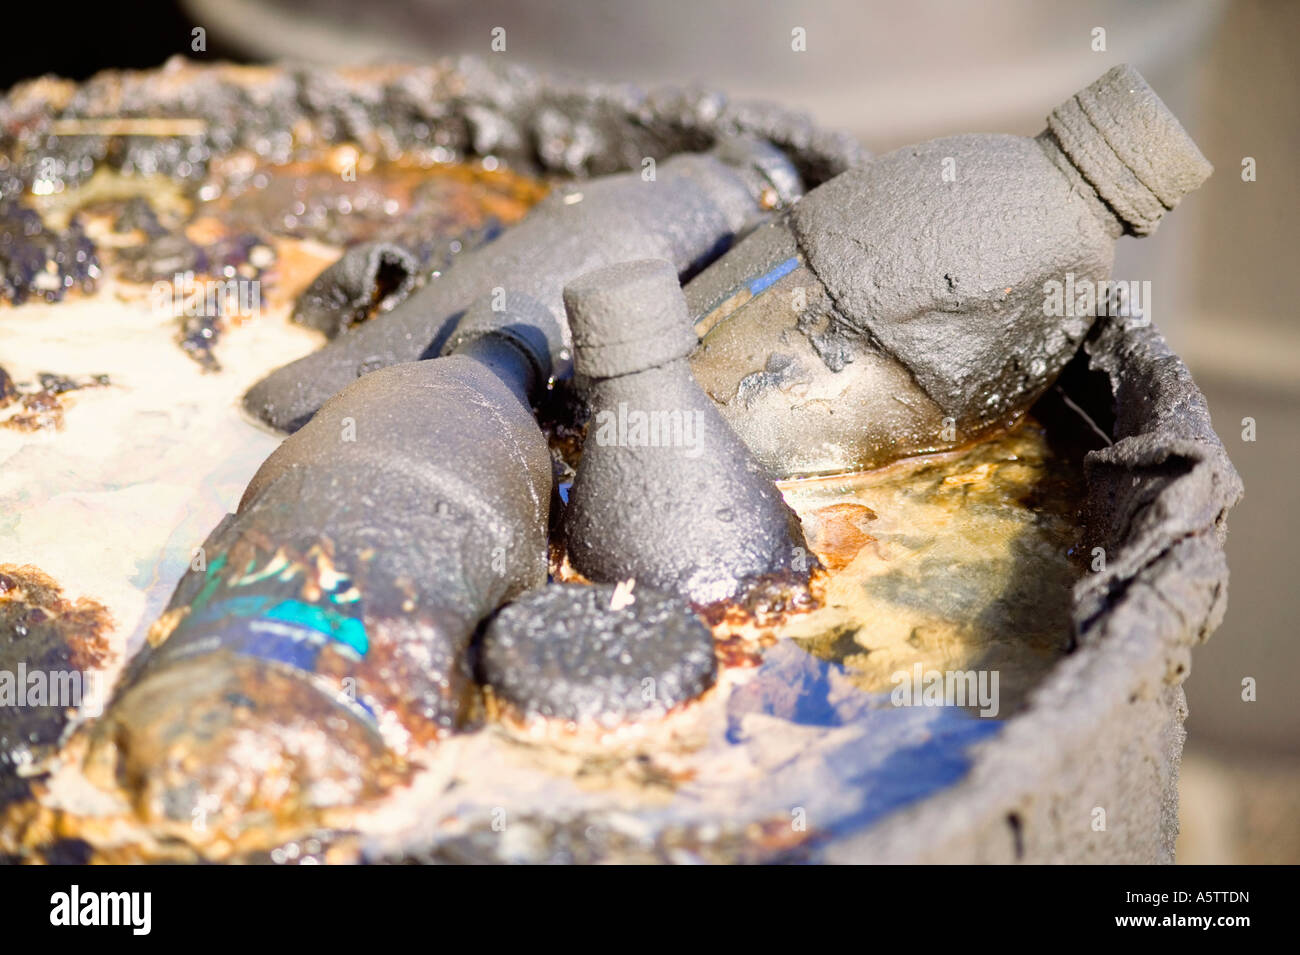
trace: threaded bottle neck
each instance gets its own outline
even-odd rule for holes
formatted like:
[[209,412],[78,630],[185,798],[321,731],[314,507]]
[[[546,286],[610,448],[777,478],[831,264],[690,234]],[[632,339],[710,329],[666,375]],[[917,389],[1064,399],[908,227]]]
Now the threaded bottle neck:
[[1071,192],[1082,199],[1102,226],[1106,233],[1113,239],[1117,239],[1125,232],[1126,224],[1102,198],[1094,186],[1083,176],[1064,151],[1053,133],[1048,128],[1034,138],[1049,159],[1069,182]]
[[1165,213],[1176,206],[1183,196],[1199,187],[1213,170],[1176,118],[1135,69],[1124,64],[1113,69],[1057,107],[1048,117],[1048,130],[1064,156],[1133,235],[1147,235],[1154,231]]

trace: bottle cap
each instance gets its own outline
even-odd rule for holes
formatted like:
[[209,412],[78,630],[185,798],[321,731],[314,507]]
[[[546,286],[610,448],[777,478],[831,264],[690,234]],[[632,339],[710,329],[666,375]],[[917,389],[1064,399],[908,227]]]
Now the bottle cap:
[[1213,169],[1172,113],[1134,68],[1121,64],[1056,108],[1048,118],[1048,127],[1074,165],[1134,234],[1145,235],[1154,231],[1164,213],[1173,208],[1183,196],[1201,186]]
[[567,284],[563,294],[574,343],[574,365],[576,373],[587,378],[607,378],[630,374],[687,357],[698,344],[675,268],[664,260],[652,259],[614,265],[592,271]]
[[[683,600],[658,592],[639,582],[624,592],[623,586],[554,583],[530,592],[505,608],[490,622],[483,636],[481,661],[484,676],[497,697],[526,718],[545,717],[610,726],[647,716],[659,716],[698,695],[715,683],[716,664],[711,633]],[[648,698],[643,690],[646,677],[653,680],[658,690]]]

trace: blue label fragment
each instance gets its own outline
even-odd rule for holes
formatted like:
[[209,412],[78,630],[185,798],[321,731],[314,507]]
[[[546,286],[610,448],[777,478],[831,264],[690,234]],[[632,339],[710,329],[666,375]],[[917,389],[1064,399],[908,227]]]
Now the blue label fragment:
[[773,268],[766,273],[750,281],[748,287],[751,294],[756,296],[793,271],[798,267],[798,257],[791,257]]
[[[346,656],[359,661],[369,650],[368,638],[362,621],[345,615],[331,607],[316,606],[296,599],[278,599],[268,596],[237,596],[214,602],[189,616],[163,647],[167,657],[221,649],[282,663],[308,671],[314,670],[320,651],[332,642]],[[187,639],[191,633],[196,639]]]

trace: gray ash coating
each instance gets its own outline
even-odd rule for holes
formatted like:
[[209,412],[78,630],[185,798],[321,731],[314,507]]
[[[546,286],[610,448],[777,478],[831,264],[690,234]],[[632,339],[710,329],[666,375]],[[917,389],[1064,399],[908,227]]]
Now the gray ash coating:
[[[1041,136],[960,135],[908,146],[878,158],[811,191],[784,218],[756,231],[688,286],[688,300],[708,310],[783,262],[797,263],[757,294],[709,325],[693,364],[696,375],[761,462],[778,477],[875,467],[906,455],[955,447],[1007,425],[1028,409],[1076,352],[1098,308],[1082,297],[1086,289],[1104,302],[1116,239],[1122,234],[1148,235],[1164,213],[1207,177],[1211,168],[1170,112],[1133,69],[1117,66],[1052,112]],[[761,347],[769,352],[764,367],[755,367]]]
[[[715,258],[737,234],[765,213],[765,204],[775,190],[770,168],[777,163],[790,170],[789,160],[764,141],[728,141],[710,152],[675,155],[658,164],[653,183],[634,173],[599,177],[552,193],[500,239],[466,256],[452,269],[385,314],[363,324],[323,348],[273,372],[248,390],[243,404],[250,413],[277,429],[291,431],[302,425],[326,399],[366,370],[438,353],[461,314],[477,300],[502,288],[529,297],[550,311],[557,334],[549,345],[556,379],[569,376],[569,345],[563,299],[564,283],[598,268],[620,262],[652,258],[670,261],[677,275],[688,275]],[[791,172],[776,180],[787,184],[797,177]]]
[[752,582],[769,575],[792,575],[806,581],[812,562],[798,521],[767,473],[724,420],[691,373],[687,358],[697,343],[675,271],[667,261],[647,260],[603,267],[567,284],[564,298],[573,332],[575,372],[584,384],[592,420],[564,518],[565,541],[572,565],[589,579],[609,582],[633,578],[701,605],[736,598]]
[[[720,92],[672,88],[644,91],[635,87],[543,76],[518,66],[505,67],[471,57],[439,60],[427,66],[355,69],[343,74],[327,68],[254,69],[192,64],[178,57],[154,72],[103,72],[81,85],[47,78],[18,85],[0,101],[0,158],[0,197],[24,193],[38,177],[53,176],[70,186],[87,180],[100,166],[203,182],[210,160],[245,148],[270,164],[289,162],[302,145],[351,142],[388,159],[432,145],[451,155],[493,155],[533,171],[592,176],[639,167],[642,158],[706,149],[724,134],[745,134],[767,139],[793,157],[805,181],[818,184],[862,160],[864,151],[849,136],[818,129],[806,115],[769,104],[731,102]],[[176,136],[62,134],[54,128],[58,121],[134,117],[200,119],[202,131]]]
[[[1067,382],[1077,401],[1094,419],[1106,423],[1115,443],[1086,455],[1084,466],[1089,492],[1082,514],[1086,548],[1103,547],[1107,556],[1105,571],[1084,575],[1075,586],[1073,616],[1077,639],[1084,644],[1129,623],[1129,635],[1165,628],[1183,641],[1169,647],[1168,678],[1181,680],[1190,668],[1190,640],[1203,641],[1217,627],[1226,608],[1228,570],[1223,549],[1229,509],[1242,497],[1243,485],[1213,427],[1207,404],[1188,371],[1152,325],[1131,327],[1123,318],[1100,319],[1075,363],[1086,364],[1089,376]],[[1171,626],[1170,612],[1182,622],[1197,621],[1191,632]],[[1153,613],[1144,593],[1160,594],[1160,613]]]
[[[1035,139],[998,135],[958,135],[900,149],[807,195],[789,217],[811,270],[820,278],[846,323],[868,334],[883,351],[898,360],[962,433],[976,433],[1028,406],[1075,353],[1091,322],[1091,315],[1054,315],[1045,305],[1045,283],[1071,277],[1097,284],[1109,277],[1114,241],[1122,233],[1148,235],[1163,214],[1210,175],[1211,167],[1169,111],[1131,66],[1115,67],[1050,114],[1049,129]],[[953,175],[941,182],[945,162]]]
[[505,607],[488,625],[481,644],[480,675],[498,697],[525,717],[543,717],[583,723],[593,721],[609,726],[647,716],[660,715],[694,698],[713,685],[717,671],[711,634],[685,603],[639,585],[632,589],[633,604],[618,610],[611,609],[615,585],[552,584]]
[[314,280],[295,303],[293,321],[324,332],[330,339],[356,322],[364,320],[372,310],[386,311],[404,298],[414,287],[420,263],[410,251],[394,243],[377,241],[353,246]]

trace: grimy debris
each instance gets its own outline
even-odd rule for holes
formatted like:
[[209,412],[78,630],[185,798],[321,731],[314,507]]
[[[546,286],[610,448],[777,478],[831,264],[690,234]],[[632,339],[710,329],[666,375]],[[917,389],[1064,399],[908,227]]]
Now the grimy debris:
[[1045,131],[1033,138],[990,134],[953,136],[899,149],[840,175],[810,192],[779,220],[753,233],[686,287],[703,341],[691,360],[695,375],[748,446],[776,477],[876,467],[903,456],[957,447],[1007,425],[1023,414],[1056,378],[1092,326],[1096,312],[1045,308],[1047,283],[1095,289],[1110,276],[1115,241],[1121,234],[1148,235],[1167,211],[1209,176],[1211,167],[1174,117],[1135,70],[1120,65],[1052,111]]
[[528,296],[547,307],[559,332],[550,343],[557,377],[570,373],[569,340],[561,293],[566,282],[603,265],[648,258],[667,259],[683,277],[701,268],[767,208],[792,197],[803,189],[793,167],[773,145],[747,138],[726,141],[709,154],[683,154],[659,163],[651,183],[638,172],[597,178],[553,193],[501,238],[469,254],[400,305],[336,338],[327,346],[272,373],[246,393],[246,410],[277,429],[291,431],[303,425],[326,399],[366,371],[439,353],[457,318],[471,303],[501,289]]
[[[773,145],[747,137],[661,162],[653,183],[634,173],[595,178],[556,192],[502,238],[469,254],[405,301],[258,383],[245,398],[251,412],[291,435],[253,477],[241,503],[205,542],[206,564],[187,573],[95,734],[94,761],[141,788],[132,802],[145,817],[185,822],[209,800],[236,830],[251,809],[272,809],[273,793],[246,786],[231,756],[251,724],[263,748],[284,766],[297,799],[273,798],[306,814],[362,800],[402,773],[402,745],[459,728],[472,718],[471,641],[485,619],[516,599],[487,629],[482,677],[518,708],[574,719],[606,709],[639,714],[627,694],[629,673],[653,673],[674,687],[661,703],[670,708],[711,685],[714,667],[684,605],[736,599],[764,577],[807,577],[803,531],[771,482],[773,476],[859,467],[966,442],[1013,420],[1051,383],[1089,330],[1092,315],[1047,315],[1041,304],[1045,281],[1105,279],[1117,236],[1150,234],[1164,213],[1207,177],[1211,167],[1135,70],[1121,66],[1055,109],[1039,137],[963,135],[906,148],[840,174],[804,196],[796,170]],[[584,453],[560,527],[574,567],[596,582],[643,581],[640,609],[618,615],[602,587],[544,589],[553,480],[547,445],[529,406],[546,383],[574,372],[591,414]],[[598,641],[582,653],[556,653],[554,639],[583,619],[627,651],[627,664],[611,672]],[[334,300],[346,310],[370,293],[378,258],[338,272],[359,293]],[[657,447],[634,432],[633,413],[670,422]],[[200,758],[177,761],[182,737]],[[668,629],[657,644],[644,621]]]

